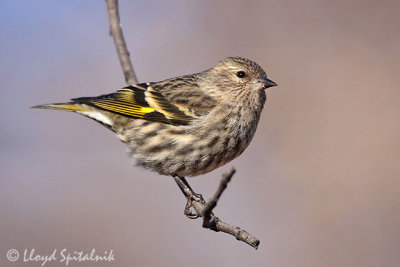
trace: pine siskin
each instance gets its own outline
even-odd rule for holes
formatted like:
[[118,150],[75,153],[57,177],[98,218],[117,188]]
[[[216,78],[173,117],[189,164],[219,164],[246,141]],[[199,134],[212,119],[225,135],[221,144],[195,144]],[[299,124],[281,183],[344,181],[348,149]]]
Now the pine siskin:
[[207,173],[227,163],[237,157],[246,149],[253,137],[266,99],[265,88],[278,85],[272,81],[268,79],[263,69],[253,61],[238,57],[229,57],[219,62],[215,67],[199,73],[168,79],[160,82],[139,84],[125,87],[113,93],[94,97],[86,97],[76,98],[67,103],[59,103],[33,106],[37,108],[56,109],[76,112],[99,122],[116,133],[120,140],[126,144],[135,162],[139,165],[164,175],[181,176],[195,176]]

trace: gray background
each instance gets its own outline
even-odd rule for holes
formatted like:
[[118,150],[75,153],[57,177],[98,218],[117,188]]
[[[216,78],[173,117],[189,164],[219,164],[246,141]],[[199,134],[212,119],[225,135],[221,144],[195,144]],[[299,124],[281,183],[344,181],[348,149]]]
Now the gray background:
[[[139,81],[156,81],[209,68],[226,56],[243,56],[257,61],[280,86],[268,89],[268,101],[252,144],[241,157],[210,174],[189,180],[193,187],[207,198],[213,193],[223,172],[233,165],[239,170],[216,208],[217,215],[250,231],[262,241],[257,251],[227,235],[201,229],[201,220],[191,221],[183,216],[184,198],[172,179],[134,167],[123,146],[107,129],[84,117],[69,113],[28,109],[33,105],[107,93],[125,85],[112,40],[108,35],[108,23],[104,1],[21,1],[3,0],[0,4],[0,121],[0,266],[39,266],[39,263],[7,262],[5,255],[9,249],[35,248],[38,254],[49,254],[54,249],[114,251],[116,262],[104,266],[257,266],[398,266],[400,258],[400,190],[399,171],[400,141],[399,104],[400,60],[399,1],[168,1],[120,1],[122,23]],[[77,263],[71,266],[94,266],[94,263]]]

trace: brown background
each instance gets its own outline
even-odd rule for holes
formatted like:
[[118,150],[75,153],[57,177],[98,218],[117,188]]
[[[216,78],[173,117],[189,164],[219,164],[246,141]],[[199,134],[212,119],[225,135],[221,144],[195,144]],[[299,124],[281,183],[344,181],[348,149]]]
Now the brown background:
[[[75,114],[28,109],[31,105],[68,100],[73,97],[99,95],[123,87],[124,81],[112,40],[108,35],[108,24],[104,1],[6,1],[0,3],[0,104],[1,131],[0,136],[0,266],[39,266],[39,263],[8,262],[4,256],[9,249],[35,248],[38,254],[49,254],[54,249],[115,251],[116,262],[104,266],[243,266],[398,266],[400,259],[400,165],[399,83],[400,79],[400,1],[201,1],[120,1],[121,15],[125,33],[139,80],[153,81],[204,70],[226,56],[243,56],[257,61],[280,86],[268,90],[268,100],[255,138],[245,153],[230,164],[207,175],[190,180],[194,188],[207,198],[214,192],[223,171],[234,165],[238,171],[215,211],[220,217],[247,229],[263,241],[257,251],[226,235],[201,229],[201,222],[186,219],[183,214],[185,200],[171,178],[160,176],[132,166],[123,146],[111,133],[100,125]],[[89,263],[77,263],[72,266],[96,266]]]

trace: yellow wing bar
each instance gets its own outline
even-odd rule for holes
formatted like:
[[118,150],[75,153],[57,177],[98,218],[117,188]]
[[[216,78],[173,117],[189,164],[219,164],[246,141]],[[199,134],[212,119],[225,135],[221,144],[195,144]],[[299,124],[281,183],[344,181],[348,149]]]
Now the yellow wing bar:
[[189,116],[168,101],[163,95],[156,91],[148,84],[138,84],[140,85],[131,86],[123,88],[114,93],[103,95],[96,97],[85,97],[72,99],[73,103],[78,104],[85,104],[97,108],[124,116],[135,118],[139,118],[154,121],[177,125],[187,125],[194,117]]

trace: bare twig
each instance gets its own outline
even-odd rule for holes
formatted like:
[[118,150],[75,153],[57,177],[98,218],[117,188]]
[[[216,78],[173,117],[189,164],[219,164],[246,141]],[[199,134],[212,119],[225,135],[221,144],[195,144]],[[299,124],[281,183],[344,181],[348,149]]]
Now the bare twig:
[[[242,241],[251,246],[257,249],[260,243],[258,239],[250,234],[246,231],[237,227],[224,222],[214,215],[212,211],[215,208],[220,197],[226,188],[228,184],[235,172],[235,168],[233,168],[224,174],[222,178],[219,186],[216,192],[212,198],[207,202],[202,199],[201,195],[195,193],[189,186],[184,178],[175,176],[174,178],[180,188],[187,199],[188,203],[185,209],[185,214],[190,218],[194,218],[203,217],[203,227],[218,232],[220,231],[235,236],[237,240]],[[189,213],[187,209],[193,207],[195,214]]]
[[228,184],[235,173],[236,172],[234,168],[230,168],[232,169],[228,172],[223,174],[220,184],[217,190],[212,198],[208,200],[205,207],[204,208],[202,216],[203,216],[204,220],[208,219],[210,216],[212,211],[216,206],[219,199],[222,194],[227,187],[227,183]]
[[110,26],[110,35],[113,37],[116,48],[121,65],[123,72],[125,77],[126,83],[130,85],[138,83],[134,69],[130,59],[130,54],[127,48],[125,40],[123,34],[120,21],[118,5],[118,0],[106,0]]
[[[242,241],[256,249],[258,248],[260,241],[246,231],[222,221],[217,217],[212,212],[221,196],[235,172],[235,169],[232,168],[229,172],[225,173],[222,178],[219,186],[213,197],[207,202],[205,202],[201,195],[194,192],[184,177],[173,176],[182,192],[188,201],[185,210],[185,215],[192,219],[203,217],[203,227],[218,232],[220,231],[235,236],[237,240]],[[122,68],[127,84],[136,84],[138,83],[124,38],[120,22],[118,7],[118,0],[106,0],[110,26],[110,33],[113,37]],[[189,209],[193,208],[194,213]]]

